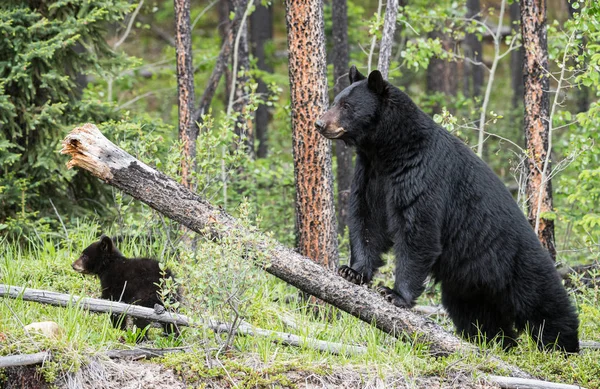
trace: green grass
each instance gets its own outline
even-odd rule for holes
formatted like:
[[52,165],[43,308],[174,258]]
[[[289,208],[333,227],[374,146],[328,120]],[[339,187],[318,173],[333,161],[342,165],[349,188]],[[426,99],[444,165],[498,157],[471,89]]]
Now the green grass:
[[[233,340],[232,347],[226,348],[227,334],[217,335],[203,328],[186,328],[178,341],[161,336],[159,329],[150,329],[149,347],[190,346],[193,351],[185,354],[173,354],[159,359],[160,363],[175,370],[189,385],[201,385],[209,380],[221,380],[228,385],[233,380],[239,387],[294,386],[289,380],[294,376],[345,377],[381,377],[402,377],[410,382],[428,377],[451,379],[456,373],[478,378],[482,371],[501,375],[485,355],[495,355],[543,379],[566,383],[577,383],[588,388],[600,388],[600,351],[585,350],[580,355],[565,357],[559,353],[540,352],[527,337],[522,336],[518,347],[507,354],[491,344],[482,355],[454,355],[444,358],[432,358],[423,345],[399,341],[348,314],[334,310],[330,318],[316,317],[311,308],[297,298],[297,290],[242,260],[242,250],[226,240],[219,244],[200,240],[195,255],[188,251],[182,243],[174,239],[174,232],[154,235],[150,240],[147,236],[127,237],[117,246],[127,256],[156,256],[175,272],[183,290],[184,300],[180,311],[199,323],[208,316],[228,323],[240,317],[258,327],[334,342],[364,346],[368,351],[363,355],[335,355],[319,352],[307,347],[296,348],[277,344],[268,338],[238,336]],[[113,329],[107,314],[86,312],[75,305],[63,308],[5,298],[0,305],[0,334],[7,340],[0,342],[0,355],[51,350],[55,361],[42,367],[47,379],[51,380],[63,373],[75,371],[87,363],[89,357],[109,349],[135,346],[134,334]],[[83,276],[72,270],[71,265],[82,249],[99,237],[99,227],[92,221],[84,221],[68,232],[68,238],[41,234],[21,238],[18,242],[4,239],[0,245],[0,283],[48,290],[99,298],[101,286],[95,277]],[[600,291],[596,288],[585,288],[573,296],[580,312],[582,339],[600,341]],[[65,331],[58,340],[49,340],[35,334],[26,336],[22,327],[30,322],[55,320]],[[438,298],[435,289],[421,300],[428,303]],[[451,329],[448,319],[441,319],[441,324]]]

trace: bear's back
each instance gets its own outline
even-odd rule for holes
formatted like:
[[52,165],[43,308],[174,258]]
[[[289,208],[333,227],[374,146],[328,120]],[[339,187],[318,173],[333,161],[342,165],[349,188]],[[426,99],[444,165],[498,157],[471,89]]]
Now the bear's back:
[[[160,303],[158,295],[160,280],[162,276],[158,261],[150,258],[134,258],[130,259],[120,258],[111,263],[104,273],[99,275],[103,292],[103,298],[107,298],[116,301],[121,301],[127,303],[135,303],[142,306],[153,307],[155,303]],[[170,271],[166,270],[165,277],[171,277]]]

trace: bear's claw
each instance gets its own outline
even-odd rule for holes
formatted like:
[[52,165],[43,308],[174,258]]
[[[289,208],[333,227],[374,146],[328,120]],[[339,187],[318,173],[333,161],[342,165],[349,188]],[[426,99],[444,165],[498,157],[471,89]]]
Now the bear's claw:
[[340,276],[348,281],[358,285],[362,285],[366,283],[367,283],[367,281],[364,276],[360,273],[349,267],[345,265],[343,265],[338,269],[338,273]]
[[401,296],[392,289],[384,286],[377,286],[376,291],[382,295],[387,301],[399,307],[404,308],[410,308],[411,304],[407,303]]

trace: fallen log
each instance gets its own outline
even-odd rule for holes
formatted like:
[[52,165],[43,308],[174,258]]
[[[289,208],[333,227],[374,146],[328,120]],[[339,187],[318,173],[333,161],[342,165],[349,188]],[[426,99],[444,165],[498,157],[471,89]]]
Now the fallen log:
[[103,299],[89,298],[49,291],[0,284],[0,296],[4,297],[21,298],[26,301],[30,301],[52,305],[65,307],[70,305],[83,307],[85,309],[97,312],[120,314],[124,314],[157,322],[170,323],[180,326],[190,326],[190,320],[186,316],[167,311],[158,315],[154,309],[140,306],[127,304]]
[[[177,325],[195,327],[201,327],[202,324],[193,324],[190,318],[184,315],[168,312],[158,314],[154,309],[140,306],[100,299],[82,297],[44,290],[25,288],[0,284],[0,297],[20,298],[23,300],[58,306],[78,305],[90,311],[105,313],[123,314],[156,322],[173,323]],[[365,347],[325,341],[307,337],[303,337],[293,334],[268,330],[256,327],[246,322],[242,322],[239,326],[233,326],[228,323],[222,323],[212,319],[207,319],[205,325],[215,332],[231,332],[237,335],[261,337],[272,339],[273,342],[296,347],[308,347],[323,352],[348,355],[363,354],[367,351]]]
[[47,360],[51,360],[51,354],[48,352],[40,352],[32,354],[25,354],[6,356],[0,356],[0,369],[10,367],[25,366],[32,365],[36,365],[42,363]]
[[288,333],[267,330],[253,326],[243,321],[239,326],[233,328],[231,324],[224,323],[216,325],[212,324],[209,327],[216,332],[221,332],[228,333],[232,331],[239,335],[245,335],[272,339],[274,342],[290,346],[311,348],[320,351],[340,355],[348,355],[346,356],[366,354],[367,350],[366,347],[345,344],[334,342],[330,342],[312,338],[304,338],[300,336]]
[[[476,347],[461,340],[435,323],[407,309],[399,308],[389,303],[372,290],[347,282],[336,274],[326,270],[311,260],[269,238],[261,232],[245,226],[221,209],[214,206],[164,174],[153,169],[124,151],[105,138],[94,124],[86,124],[71,131],[63,141],[61,153],[69,155],[71,159],[67,164],[68,168],[79,167],[87,170],[107,183],[144,202],[159,212],[194,231],[211,239],[218,239],[225,236],[247,249],[248,256],[260,267],[297,288],[357,317],[391,335],[427,345],[433,355],[446,355],[459,351],[478,351]],[[498,366],[511,372],[512,376],[527,378],[531,376],[517,368],[495,359]]]

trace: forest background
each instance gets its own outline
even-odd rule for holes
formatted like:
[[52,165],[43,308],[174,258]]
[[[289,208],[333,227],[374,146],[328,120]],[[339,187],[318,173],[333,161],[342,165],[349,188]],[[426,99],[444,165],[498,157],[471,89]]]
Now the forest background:
[[[102,232],[119,238],[125,255],[155,255],[184,275],[189,312],[210,312],[227,320],[243,316],[258,324],[281,321],[282,312],[300,313],[306,307],[301,301],[293,308],[280,302],[293,289],[245,265],[238,248],[202,240],[191,245],[181,228],[154,211],[81,170],[66,170],[59,144],[69,130],[85,122],[95,123],[108,138],[137,158],[178,179],[213,204],[268,233],[289,247],[299,247],[303,212],[296,202],[297,172],[304,168],[294,161],[295,134],[292,130],[291,78],[303,70],[288,68],[286,6],[281,2],[254,4],[243,0],[190,2],[190,40],[194,103],[187,119],[196,140],[193,160],[181,124],[181,86],[178,82],[178,34],[173,1],[80,0],[7,2],[0,7],[0,261],[1,283],[49,289],[82,295],[98,295],[96,281],[75,276],[68,264]],[[504,181],[527,214],[527,157],[522,64],[525,54],[520,45],[520,15],[518,2],[469,0],[465,1],[400,1],[390,53],[388,80],[408,93],[436,121],[471,145]],[[600,6],[594,1],[547,0],[547,7],[550,152],[553,207],[539,217],[554,222],[557,265],[562,267],[597,264],[600,254],[600,174],[598,86],[600,82]],[[378,67],[386,4],[379,1],[332,1],[323,2],[329,100],[345,85],[348,65],[353,64],[365,73]],[[426,370],[422,350],[398,346],[345,317],[333,330],[306,324],[312,336],[335,339],[349,327],[361,329],[346,339],[375,348],[370,360],[386,366],[408,357],[418,374],[447,377],[455,373],[446,368],[454,362],[442,361]],[[92,336],[97,347],[105,347],[119,337],[98,317],[87,318],[75,309],[78,319],[101,331],[94,336],[79,330],[55,308],[39,309],[22,302],[17,306],[2,305],[2,333],[19,336],[22,323],[52,316],[68,329],[69,349],[79,349]],[[344,216],[352,153],[336,142],[331,150],[337,230],[336,252],[327,266],[344,263],[350,253]],[[555,358],[532,357],[534,362],[545,363],[540,376],[595,387],[600,386],[592,352],[563,367]],[[598,340],[598,287],[586,282],[598,275],[594,268],[584,276],[572,276],[585,339]],[[262,361],[278,365],[273,346],[236,339],[238,350],[262,354]],[[347,28],[345,72],[333,68],[340,57],[340,26]],[[429,303],[440,302],[433,284],[422,300]],[[232,53],[223,66],[222,47],[229,40]],[[389,269],[382,269],[381,282],[391,282]],[[347,19],[340,19],[339,4],[345,4]],[[189,333],[186,344],[204,335]],[[535,354],[535,347],[524,346],[522,353]],[[210,77],[222,65],[220,81]],[[518,353],[505,358],[519,361]]]

